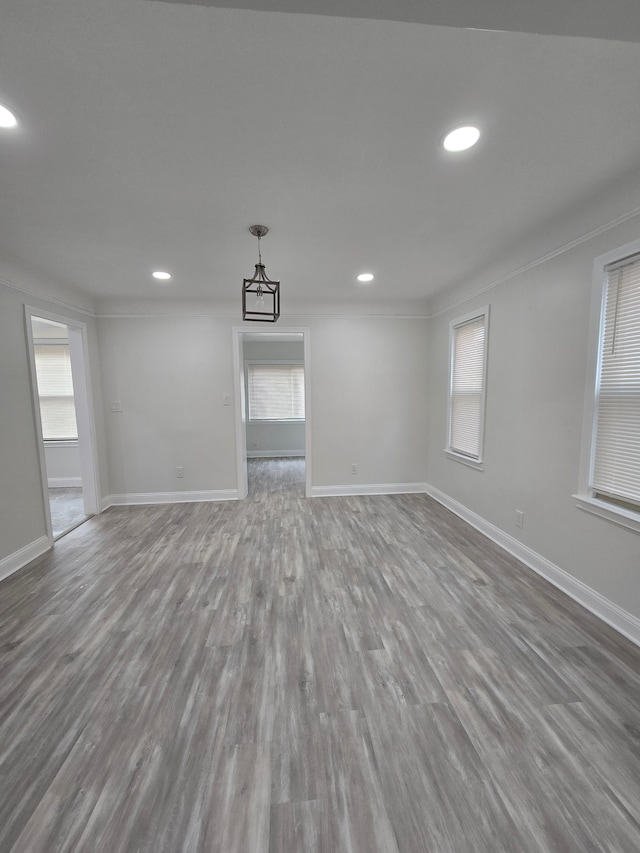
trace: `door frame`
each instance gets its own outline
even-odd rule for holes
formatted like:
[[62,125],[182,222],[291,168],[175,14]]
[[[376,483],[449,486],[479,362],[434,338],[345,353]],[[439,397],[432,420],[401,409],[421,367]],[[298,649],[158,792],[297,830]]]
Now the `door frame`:
[[84,509],[87,516],[100,514],[101,508],[98,457],[91,377],[89,366],[87,325],[82,321],[46,310],[25,305],[25,317],[32,395],[44,502],[47,537],[52,545],[53,541],[47,474],[37,381],[32,323],[32,318],[40,318],[66,325],[69,332],[69,346],[74,389],[74,401],[78,430],[78,441],[80,456]]
[[232,330],[233,372],[234,387],[237,487],[238,499],[247,498],[248,488],[246,434],[247,415],[245,401],[245,387],[243,349],[243,334],[259,334],[267,337],[285,334],[303,334],[305,389],[305,497],[312,497],[312,479],[311,450],[312,446],[311,387],[311,356],[310,327],[281,327],[278,331],[261,327],[249,330],[246,326],[234,326]]

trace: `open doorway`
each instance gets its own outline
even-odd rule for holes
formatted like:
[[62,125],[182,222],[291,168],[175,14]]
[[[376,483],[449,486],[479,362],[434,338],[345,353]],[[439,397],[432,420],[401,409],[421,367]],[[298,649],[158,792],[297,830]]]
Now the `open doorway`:
[[309,329],[290,329],[280,332],[258,330],[253,333],[237,327],[234,331],[234,346],[238,472],[238,496],[259,498],[260,494],[279,489],[300,490],[301,494],[309,496],[311,487],[310,454]]
[[85,330],[83,326],[64,322],[63,318],[57,318],[27,309],[27,327],[29,339],[36,420],[40,451],[47,532],[50,539],[55,540],[76,527],[98,511],[97,489],[87,382],[88,376],[85,360]]

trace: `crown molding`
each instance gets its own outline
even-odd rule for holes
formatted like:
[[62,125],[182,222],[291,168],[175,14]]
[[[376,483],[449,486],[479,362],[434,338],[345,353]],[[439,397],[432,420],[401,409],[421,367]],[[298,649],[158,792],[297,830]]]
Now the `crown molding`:
[[31,289],[22,285],[18,285],[4,278],[0,277],[0,285],[26,296],[33,300],[41,300],[64,310],[73,312],[87,317],[96,318],[96,312],[72,302],[68,302],[53,295],[46,295],[35,289]]
[[547,262],[591,240],[640,215],[640,207],[636,207],[630,211],[566,243],[546,254],[496,279],[490,283],[441,308],[427,313],[427,319],[432,319],[453,310],[458,309],[466,303],[501,285],[506,283]]

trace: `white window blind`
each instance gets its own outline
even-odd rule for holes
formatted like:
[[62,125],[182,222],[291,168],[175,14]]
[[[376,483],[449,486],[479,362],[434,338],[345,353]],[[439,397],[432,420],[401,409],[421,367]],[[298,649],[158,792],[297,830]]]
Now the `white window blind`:
[[64,440],[77,439],[77,432],[71,364],[68,344],[35,344],[34,349],[43,436],[44,440]]
[[249,420],[305,420],[305,411],[304,365],[299,364],[267,364],[249,363],[247,370]]
[[452,325],[451,374],[449,419],[450,429],[448,449],[476,460],[480,460],[481,452],[484,401],[485,367],[486,315],[483,314]]
[[596,432],[594,460],[591,487],[596,494],[616,500],[640,505],[640,258],[606,270],[604,313],[601,337],[600,362],[596,390]]

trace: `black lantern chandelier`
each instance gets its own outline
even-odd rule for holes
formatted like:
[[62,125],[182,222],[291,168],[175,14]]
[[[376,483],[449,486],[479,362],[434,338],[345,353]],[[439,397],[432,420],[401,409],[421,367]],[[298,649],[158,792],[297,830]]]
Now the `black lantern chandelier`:
[[250,233],[258,238],[258,248],[259,260],[255,267],[254,278],[243,279],[242,303],[243,320],[250,321],[276,322],[280,314],[280,281],[272,281],[266,276],[265,267],[262,262],[260,250],[260,239],[268,233],[268,227],[261,225],[254,225],[249,228]]

